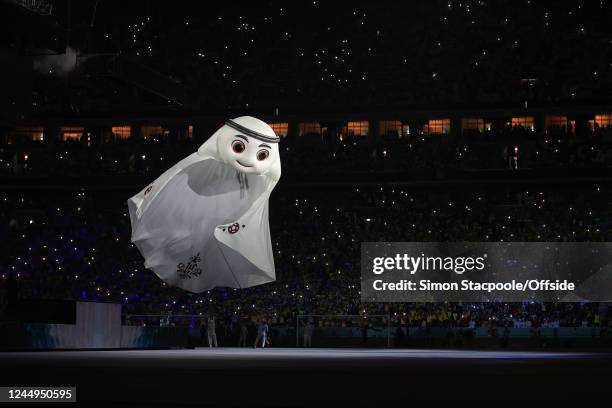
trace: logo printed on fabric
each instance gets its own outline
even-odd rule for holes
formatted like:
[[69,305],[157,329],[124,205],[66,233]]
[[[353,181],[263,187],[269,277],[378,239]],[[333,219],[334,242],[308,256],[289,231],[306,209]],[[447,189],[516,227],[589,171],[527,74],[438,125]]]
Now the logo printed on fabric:
[[180,279],[189,279],[200,276],[202,274],[202,270],[198,265],[201,260],[199,251],[197,254],[189,258],[189,260],[186,265],[182,262],[177,265],[177,273]]

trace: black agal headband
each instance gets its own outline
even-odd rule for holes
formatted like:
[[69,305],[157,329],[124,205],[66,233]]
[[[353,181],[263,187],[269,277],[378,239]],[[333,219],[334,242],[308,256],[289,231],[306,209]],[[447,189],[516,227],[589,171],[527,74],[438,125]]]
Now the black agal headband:
[[246,127],[241,125],[230,119],[229,119],[224,123],[227,125],[240,132],[244,134],[266,142],[273,143],[279,143],[279,136],[272,136],[266,135],[250,129]]

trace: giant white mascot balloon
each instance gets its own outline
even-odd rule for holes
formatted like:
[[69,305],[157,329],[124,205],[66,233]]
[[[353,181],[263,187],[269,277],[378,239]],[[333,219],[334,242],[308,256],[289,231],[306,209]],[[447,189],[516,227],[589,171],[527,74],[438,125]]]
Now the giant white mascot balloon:
[[268,199],[281,174],[278,143],[279,139],[270,126],[256,118],[245,116],[228,121],[207,140],[197,151],[176,164],[140,192],[128,200],[132,231],[132,240],[145,259],[145,265],[167,283],[197,293],[219,286],[241,288],[262,284],[276,280],[268,217]]

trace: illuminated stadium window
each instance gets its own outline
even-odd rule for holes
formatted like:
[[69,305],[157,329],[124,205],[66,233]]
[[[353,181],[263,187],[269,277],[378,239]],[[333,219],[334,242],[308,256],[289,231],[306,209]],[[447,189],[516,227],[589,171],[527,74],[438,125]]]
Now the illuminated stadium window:
[[155,137],[160,137],[166,134],[162,126],[156,125],[145,125],[141,126],[141,136],[145,139],[147,139]]
[[83,135],[84,129],[85,128],[79,127],[61,127],[60,130],[61,140],[65,141],[70,140],[80,140]]
[[110,129],[115,139],[126,139],[130,138],[131,132],[131,127],[129,126],[114,126]]
[[526,116],[522,117],[513,117],[511,120],[511,124],[512,128],[520,126],[526,129],[535,130],[534,125],[534,117],[532,116]]
[[319,123],[317,122],[305,122],[299,124],[299,136],[311,135],[313,134],[320,135],[321,133],[321,127]]
[[428,123],[424,125],[423,129],[423,133],[428,134],[446,134],[450,133],[450,119],[433,119],[428,121]]
[[44,141],[44,131],[43,127],[17,127],[13,133],[16,139],[22,140],[35,141]]
[[188,125],[187,130],[187,136],[189,140],[193,139],[193,125]]
[[599,114],[595,115],[595,117],[594,124],[600,127],[608,127],[612,126],[612,113],[605,113],[603,114]]
[[484,119],[480,118],[462,118],[461,121],[461,127],[462,131],[469,130],[475,130],[480,132],[484,132],[485,128],[485,124]]
[[385,120],[379,122],[379,135],[384,136],[390,135],[393,136],[397,136],[401,137],[402,133],[402,125],[401,121],[393,120]]
[[545,126],[547,129],[556,128],[567,128],[568,123],[567,116],[558,116],[548,115],[546,116],[545,117]]
[[366,136],[368,135],[369,127],[369,122],[367,121],[352,121],[347,123],[347,133],[348,135],[357,136]]
[[404,124],[403,126],[402,124],[402,132],[400,137],[403,136],[409,136],[410,134],[410,126],[408,124]]
[[289,124],[286,122],[283,122],[279,123],[269,123],[269,125],[273,130],[277,136],[282,137],[286,137],[288,133]]

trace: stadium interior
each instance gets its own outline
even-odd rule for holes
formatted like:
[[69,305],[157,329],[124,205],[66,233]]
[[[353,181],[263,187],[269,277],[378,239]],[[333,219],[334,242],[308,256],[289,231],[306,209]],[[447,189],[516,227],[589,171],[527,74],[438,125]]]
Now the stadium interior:
[[[608,302],[363,302],[361,295],[360,251],[362,242],[612,242],[612,5],[609,1],[455,0],[416,2],[178,2],[95,0],[0,0],[0,243],[0,280],[3,287],[0,314],[0,360],[12,377],[0,386],[77,386],[77,402],[115,406],[312,406],[443,399],[453,401],[498,398],[544,400],[575,398],[584,402],[605,395],[612,368],[612,309]],[[146,267],[132,240],[127,200],[177,162],[196,151],[227,119],[247,115],[262,119],[278,134],[282,176],[269,201],[269,221],[277,281],[248,288],[217,288],[195,294],[167,284]],[[250,350],[263,320],[270,326],[268,350]],[[219,349],[209,350],[208,321],[214,315]]]

